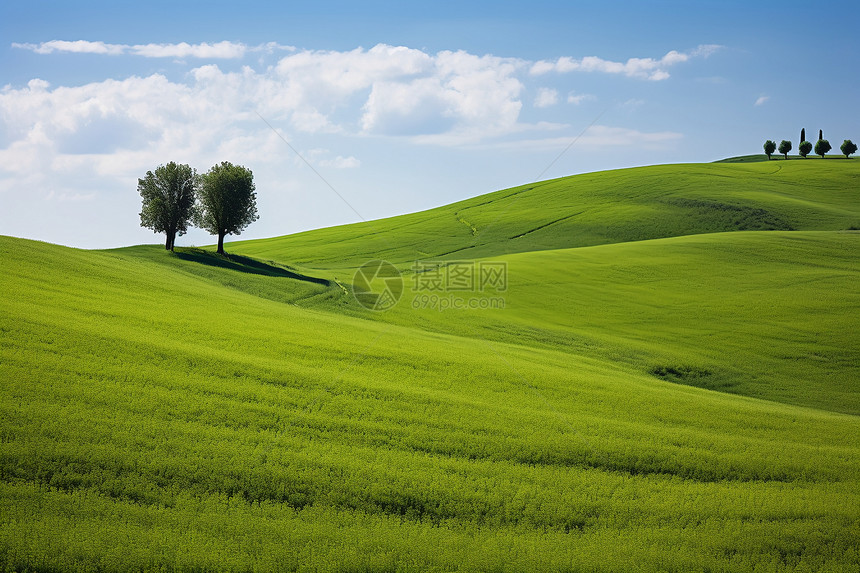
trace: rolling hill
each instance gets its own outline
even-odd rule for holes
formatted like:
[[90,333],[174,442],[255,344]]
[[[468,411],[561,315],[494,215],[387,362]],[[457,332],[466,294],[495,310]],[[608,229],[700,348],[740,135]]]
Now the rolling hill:
[[419,259],[453,259],[489,257],[505,254],[599,245],[696,234],[746,230],[841,230],[860,227],[860,167],[855,160],[760,162],[751,164],[713,164],[663,165],[587,174],[520,186],[418,213],[398,217],[306,232],[284,237],[234,243],[234,251],[259,258],[284,261],[322,271],[345,267],[354,268],[373,257],[404,264]]
[[[860,231],[859,167],[855,161],[798,162],[661,166],[591,174],[509,189],[422,213],[270,239],[231,243],[226,259],[199,248],[170,254],[155,245],[91,252],[0,236],[2,304],[0,316],[0,444],[0,562],[5,570],[390,571],[427,570],[860,571],[860,359],[856,336],[860,312]],[[402,298],[389,312],[368,311],[351,295],[352,276],[361,264],[381,257],[402,271]],[[483,290],[439,291],[421,282],[417,259],[445,272],[456,265],[503,264],[505,284]],[[502,301],[501,305],[442,309],[440,300]]]

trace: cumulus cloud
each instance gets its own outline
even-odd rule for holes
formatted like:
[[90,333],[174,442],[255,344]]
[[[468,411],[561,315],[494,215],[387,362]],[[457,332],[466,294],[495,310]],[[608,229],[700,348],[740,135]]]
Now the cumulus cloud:
[[444,51],[417,66],[401,72],[399,77],[387,77],[382,81],[373,82],[372,89],[364,106],[361,124],[363,130],[368,134],[430,136],[442,133],[455,134],[462,140],[472,140],[508,132],[516,126],[522,103],[518,100],[524,86],[515,74],[523,65],[519,60],[475,55],[462,51]]
[[[547,130],[546,124],[523,125],[520,120],[525,76],[550,72],[600,71],[656,80],[668,76],[664,69],[693,57],[708,56],[717,46],[702,46],[688,53],[672,51],[658,60],[633,58],[622,64],[594,57],[535,62],[448,50],[434,54],[402,46],[380,45],[346,51],[296,50],[273,43],[252,48],[235,42],[125,45],[83,41],[68,42],[57,40],[40,44],[15,44],[39,53],[67,52],[154,57],[234,59],[252,51],[292,50],[274,64],[258,70],[248,66],[226,72],[213,62],[194,68],[180,81],[157,74],[57,88],[37,78],[20,88],[5,87],[0,93],[0,119],[4,140],[0,149],[0,169],[16,172],[33,170],[33,161],[69,169],[88,161],[96,172],[121,172],[151,163],[152,158],[191,153],[208,158],[221,149],[246,146],[260,154],[278,144],[257,113],[289,132],[338,134],[350,136],[402,137],[416,143],[440,145],[468,145],[529,130]],[[570,104],[580,104],[594,96],[572,92],[563,97],[554,87],[539,88],[533,105],[539,109],[558,104],[562,97]],[[343,161],[332,160],[331,166],[350,167],[358,160],[347,156]]]
[[673,50],[667,53],[661,59],[647,58],[631,58],[624,62],[619,62],[608,60],[593,56],[589,56],[579,59],[563,56],[554,61],[539,60],[531,65],[530,72],[534,76],[546,74],[551,72],[562,73],[567,73],[575,71],[614,74],[622,74],[628,77],[657,81],[664,80],[670,77],[667,68],[695,57],[707,57],[719,49],[719,45],[702,45],[687,54]]
[[760,106],[765,104],[770,98],[769,96],[759,96],[761,97],[757,98],[754,104],[756,106]]
[[[248,65],[226,71],[213,62],[195,67],[179,80],[156,74],[98,81],[74,86],[52,85],[38,78],[22,86],[0,88],[0,196],[11,197],[23,189],[32,189],[33,199],[68,205],[133,188],[140,174],[167,160],[189,163],[202,170],[224,159],[278,172],[290,152],[280,138],[313,134],[339,134],[348,138],[399,137],[412,142],[439,145],[461,145],[518,131],[523,85],[517,75],[525,72],[525,62],[452,50],[433,54],[400,46],[381,45],[347,51],[291,51],[271,65],[255,69]],[[57,42],[29,46],[33,51],[178,58],[235,58],[251,48],[232,43],[125,46],[95,42]],[[334,169],[359,169],[360,159],[343,151],[311,160],[319,166]],[[267,43],[258,50],[274,52],[285,48]],[[258,113],[278,129],[277,134],[259,118]]]
[[[594,58],[537,62],[457,51],[432,53],[401,46],[380,45],[346,51],[295,50],[273,43],[252,47],[233,42],[125,45],[83,41],[56,41],[15,46],[46,54],[59,52],[152,57],[235,59],[251,51],[270,52],[288,50],[271,65],[257,69],[246,65],[228,71],[211,62],[193,68],[180,80],[157,74],[111,79],[74,86],[53,86],[41,79],[33,79],[24,86],[0,89],[0,192],[23,188],[56,189],[55,197],[73,198],[78,191],[62,189],[62,180],[121,182],[123,186],[133,185],[140,173],[168,159],[206,167],[228,156],[239,162],[266,164],[284,160],[284,142],[256,114],[272,122],[282,134],[337,134],[348,137],[396,137],[412,143],[448,146],[479,145],[501,138],[520,138],[523,132],[557,130],[560,126],[543,123],[524,125],[520,118],[526,77],[539,71],[603,70],[656,79],[666,66],[709,52],[709,47],[685,54],[670,52],[660,60],[629,60],[624,65]],[[593,127],[586,136],[596,145],[634,141],[657,144],[680,136],[666,132],[652,134]],[[562,96],[555,88],[539,88],[534,105],[539,108],[557,104],[563,98],[576,105],[594,96],[572,93]],[[320,166],[341,169],[360,167],[360,161],[346,152],[317,162]]]
[[534,104],[538,108],[543,108],[552,106],[557,104],[559,95],[557,90],[549,88],[539,88]]

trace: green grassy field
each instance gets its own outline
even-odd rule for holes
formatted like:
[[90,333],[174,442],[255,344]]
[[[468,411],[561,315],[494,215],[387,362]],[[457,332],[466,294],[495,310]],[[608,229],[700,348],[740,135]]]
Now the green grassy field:
[[[860,223],[860,162],[800,162],[664,166],[583,175],[503,191],[423,213],[273,239],[227,244],[227,259],[198,248],[170,254],[155,245],[91,252],[0,236],[2,305],[0,309],[0,562],[6,571],[188,570],[193,571],[860,571],[860,288],[860,232],[845,230]],[[455,294],[477,300],[502,299],[502,308],[439,310],[433,289],[413,287],[415,259],[450,265],[475,260],[506,264],[506,288]],[[400,302],[385,314],[364,309],[349,292],[354,269],[373,257],[396,263],[406,285]]]

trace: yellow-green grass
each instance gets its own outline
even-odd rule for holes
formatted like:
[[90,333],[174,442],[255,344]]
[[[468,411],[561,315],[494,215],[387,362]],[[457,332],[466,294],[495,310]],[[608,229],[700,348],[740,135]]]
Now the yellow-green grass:
[[[516,344],[515,338],[453,335],[321,310],[335,298],[312,309],[253,293],[257,279],[290,280],[309,293],[323,287],[309,282],[186,261],[155,250],[89,252],[2,237],[0,251],[4,262],[2,332],[2,480],[0,544],[5,569],[58,570],[194,569],[199,570],[620,570],[850,570],[858,568],[856,540],[860,531],[860,426],[856,417],[717,393],[667,382],[607,356],[557,344]],[[511,322],[523,324],[523,308]],[[531,325],[551,322],[537,315]]]

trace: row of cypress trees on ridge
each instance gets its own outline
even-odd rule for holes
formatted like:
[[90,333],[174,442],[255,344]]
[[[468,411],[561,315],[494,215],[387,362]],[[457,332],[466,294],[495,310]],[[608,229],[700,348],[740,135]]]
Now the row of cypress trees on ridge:
[[[814,149],[815,154],[819,155],[823,158],[832,148],[831,144],[827,140],[823,138],[823,130],[819,130],[819,136],[814,148],[812,143],[806,140],[805,128],[801,128],[800,141],[798,148],[799,153],[804,159]],[[792,149],[792,143],[788,140],[782,140],[778,146],[773,140],[768,140],[762,145],[769,161],[773,153],[778,149],[779,153],[784,155],[785,159],[788,159],[788,154]],[[840,147],[841,152],[847,158],[857,151],[857,145],[853,143],[850,139],[845,139]]]

